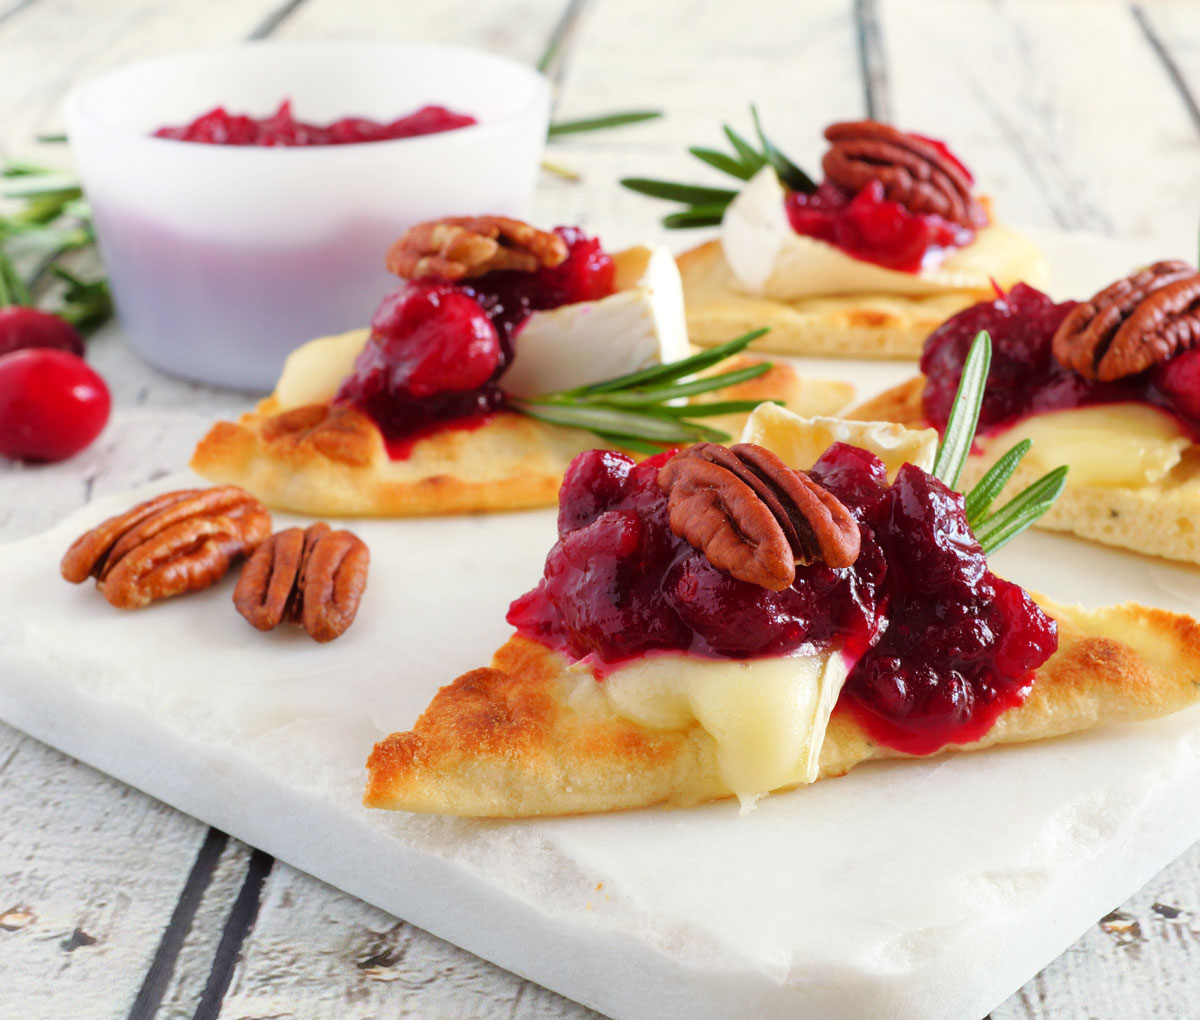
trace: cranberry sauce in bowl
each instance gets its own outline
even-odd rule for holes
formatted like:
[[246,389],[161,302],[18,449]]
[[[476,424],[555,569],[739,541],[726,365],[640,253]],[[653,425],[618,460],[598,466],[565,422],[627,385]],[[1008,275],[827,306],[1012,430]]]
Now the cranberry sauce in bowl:
[[1019,283],[1006,293],[998,293],[994,300],[977,304],[950,318],[927,339],[920,366],[926,380],[923,398],[925,416],[939,431],[944,429],[971,342],[981,329],[991,335],[993,355],[977,433],[982,437],[1008,429],[1030,415],[1093,405],[1132,402],[1150,403],[1176,416],[1194,438],[1200,439],[1200,348],[1182,352],[1149,370],[1112,381],[1092,380],[1061,364],[1052,353],[1055,332],[1079,302],[1071,301],[1056,303],[1043,292]]
[[[108,72],[75,89],[65,104],[67,123],[124,329],[139,353],[161,369],[208,383],[270,391],[289,351],[313,338],[353,330],[393,282],[379,255],[412,224],[473,209],[522,218],[529,213],[549,119],[549,88],[541,74],[515,61],[458,47],[389,41],[291,40],[248,43],[153,58]],[[328,125],[349,113],[384,124],[430,103],[471,115],[478,123],[418,136],[353,144],[271,146],[180,143],[151,135],[161,125],[180,125],[218,103],[227,111],[268,111],[288,96],[305,121]]]
[[343,382],[335,400],[359,407],[380,427],[389,453],[395,460],[409,456],[414,440],[443,428],[476,428],[504,404],[503,374],[513,359],[515,337],[530,314],[574,303],[600,299],[614,292],[615,266],[598,241],[575,228],[559,227],[554,231],[567,245],[567,258],[558,266],[543,266],[535,271],[499,270],[455,283],[434,279],[413,280],[388,293],[372,317],[371,334],[351,376]]
[[457,113],[439,105],[427,105],[408,114],[386,121],[354,116],[343,117],[324,126],[299,120],[293,115],[290,100],[283,100],[273,114],[258,119],[248,114],[232,114],[219,105],[183,125],[160,127],[152,133],[154,137],[217,145],[283,147],[336,145],[394,140],[438,133],[477,124],[476,118],[468,114]]
[[843,649],[856,660],[837,705],[853,714],[873,739],[907,753],[928,754],[947,744],[977,740],[1006,708],[1020,703],[1028,692],[1032,673],[1057,647],[1056,627],[1022,589],[993,575],[966,522],[962,497],[920,469],[907,464],[889,485],[882,461],[863,449],[835,443],[808,473],[846,506],[860,525],[861,551],[853,566],[834,569],[820,562],[797,566],[794,584],[777,592],[729,576],[671,530],[658,472],[674,453],[664,453],[639,463],[621,453],[596,450],[578,456],[563,479],[558,520],[559,538],[547,557],[542,581],[511,605],[507,619],[524,636],[593,665],[598,677],[619,663],[648,653],[672,651],[710,657],[750,658]]

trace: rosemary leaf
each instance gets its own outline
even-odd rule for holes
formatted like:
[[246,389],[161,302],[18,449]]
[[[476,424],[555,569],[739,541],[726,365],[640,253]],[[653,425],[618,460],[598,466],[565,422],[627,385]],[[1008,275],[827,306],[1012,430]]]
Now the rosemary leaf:
[[753,168],[752,173],[757,171],[767,164],[767,158],[763,153],[756,149],[732,128],[727,125],[722,125],[725,134],[745,165]]
[[955,488],[972,445],[982,404],[991,358],[991,341],[987,331],[981,331],[974,339],[966,359],[955,398],[931,473],[950,488]]
[[777,400],[762,401],[755,399],[745,400],[713,401],[678,405],[664,405],[656,409],[656,413],[670,417],[697,418],[731,414],[749,413],[763,403],[771,403],[783,405],[785,401]]
[[721,225],[728,203],[713,204],[693,206],[684,211],[668,214],[662,218],[661,222],[664,227],[676,229],[701,228]]
[[689,153],[703,162],[724,173],[744,181],[749,181],[758,168],[751,165],[718,150],[695,146],[688,149]]
[[663,112],[656,110],[637,110],[633,111],[621,111],[603,115],[553,123],[549,126],[547,138],[554,139],[565,135],[613,128],[660,118]]
[[817,191],[817,185],[809,176],[772,144],[763,131],[756,106],[751,105],[752,118],[767,161],[772,165],[781,181],[793,191],[811,193]]
[[1068,467],[1064,465],[1050,472],[1028,487],[1003,507],[988,517],[974,530],[977,539],[986,554],[991,554],[1028,528],[1052,506],[1065,487]]
[[682,202],[692,205],[700,205],[714,203],[728,204],[737,195],[736,191],[699,185],[693,185],[647,178],[621,178],[620,183],[631,190],[652,197]]
[[661,418],[629,411],[579,405],[552,404],[529,400],[513,400],[512,406],[523,413],[540,420],[565,426],[580,428],[616,437],[625,437],[648,441],[691,443],[701,438],[719,442],[728,438],[728,434],[701,425]]
[[0,198],[16,198],[59,193],[69,193],[76,198],[79,192],[79,180],[76,176],[65,173],[50,173],[34,174],[19,173],[0,177]]
[[1018,467],[1020,462],[1032,446],[1032,441],[1026,438],[1005,453],[966,495],[965,510],[968,521],[973,528],[982,520],[994,501],[999,496]]
[[567,391],[561,395],[571,397],[584,394],[595,394],[662,383],[697,373],[727,358],[744,350],[754,341],[769,332],[768,328],[760,328],[679,361],[656,365],[608,380]]
[[664,445],[657,445],[628,436],[622,436],[610,433],[596,432],[595,435],[615,447],[619,447],[631,451],[651,455],[659,454],[665,449]]
[[771,363],[764,362],[720,374],[700,377],[690,382],[645,389],[611,392],[593,397],[578,397],[579,403],[604,402],[614,406],[632,408],[656,404],[679,398],[692,396],[717,390],[759,377],[771,369]]

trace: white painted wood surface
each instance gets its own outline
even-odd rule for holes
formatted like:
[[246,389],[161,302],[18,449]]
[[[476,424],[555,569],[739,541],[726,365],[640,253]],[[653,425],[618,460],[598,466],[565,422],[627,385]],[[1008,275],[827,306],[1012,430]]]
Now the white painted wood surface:
[[[765,0],[737,7],[709,0],[590,0],[448,0],[434,4],[362,0],[104,0],[32,0],[0,4],[0,147],[55,159],[62,154],[30,143],[34,132],[59,129],[58,104],[70,85],[106,67],[144,55],[264,33],[287,37],[389,35],[463,42],[534,61],[564,15],[571,29],[557,72],[562,117],[644,105],[666,109],[666,121],[556,145],[553,158],[581,172],[581,183],[545,178],[537,211],[542,222],[582,222],[614,245],[657,235],[661,205],[613,186],[624,174],[714,176],[686,156],[685,145],[718,143],[721,120],[746,126],[748,102],[755,99],[780,143],[811,165],[820,150],[819,131],[828,120],[870,112],[952,139],[1010,220],[1161,238],[1167,255],[1191,255],[1200,218],[1200,107],[1200,5],[1176,0],[1134,4],[1097,0],[805,0]],[[0,730],[0,970],[6,1014],[38,1017],[307,1017],[582,1018],[595,1015],[242,846],[2,725]],[[994,1020],[1108,1017],[1200,1017],[1200,848],[1194,848],[991,1014]],[[124,489],[184,464],[194,441],[212,419],[238,410],[248,398],[172,381],[140,364],[111,328],[93,342],[92,359],[109,380],[117,406],[113,422],[96,446],[67,464],[45,468],[0,467],[0,539],[31,534],[96,495]],[[171,965],[148,974],[155,957]]]

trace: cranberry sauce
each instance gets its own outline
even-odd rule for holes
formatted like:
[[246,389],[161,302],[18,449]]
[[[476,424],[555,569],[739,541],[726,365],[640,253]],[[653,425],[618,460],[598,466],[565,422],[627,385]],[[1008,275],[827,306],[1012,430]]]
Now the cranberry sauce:
[[926,263],[936,264],[947,250],[965,245],[973,239],[974,231],[934,214],[913,213],[900,203],[885,199],[882,183],[874,181],[852,195],[826,179],[814,193],[790,192],[784,202],[790,224],[797,233],[827,242],[854,258],[903,272],[918,273]]
[[821,563],[797,567],[794,585],[777,593],[726,575],[669,529],[666,498],[657,485],[658,469],[674,454],[664,453],[637,464],[625,454],[594,450],[577,457],[566,474],[560,495],[559,538],[547,557],[543,580],[511,605],[507,620],[524,635],[577,658],[592,656],[601,664],[611,664],[660,649],[707,656],[744,658],[823,650],[836,643],[859,659],[838,703],[857,716],[874,739],[910,753],[928,753],[948,743],[976,740],[1004,709],[1019,702],[1027,691],[1031,673],[1056,647],[1055,626],[1019,588],[993,576],[965,521],[961,497],[919,469],[907,465],[890,486],[880,459],[859,448],[835,443],[809,472],[849,508],[862,527],[862,549],[854,566],[835,570]]
[[218,145],[276,147],[321,146],[392,140],[444,132],[476,124],[474,116],[454,112],[442,106],[428,105],[387,123],[360,117],[346,117],[324,126],[297,120],[292,113],[290,100],[284,100],[274,114],[262,118],[230,113],[218,105],[185,125],[160,127],[153,133],[154,137]]
[[980,330],[988,330],[992,341],[992,359],[978,430],[980,435],[998,432],[1033,414],[1099,404],[1134,401],[1151,403],[1175,414],[1194,435],[1200,436],[1200,348],[1185,352],[1139,375],[1108,383],[1089,380],[1059,363],[1052,355],[1052,335],[1077,302],[1054,303],[1046,294],[1024,284],[1017,284],[1006,294],[1001,292],[993,301],[976,304],[949,319],[927,339],[920,366],[927,379],[923,397],[925,415],[939,430],[944,429],[971,343]]
[[568,244],[568,257],[562,264],[533,272],[499,271],[460,283],[432,280],[411,281],[385,296],[372,318],[370,337],[351,374],[342,384],[335,400],[358,406],[378,424],[392,459],[409,457],[415,440],[442,428],[476,428],[505,403],[500,379],[513,357],[515,336],[531,312],[606,296],[613,291],[614,266],[597,241],[572,228],[558,228],[557,232]]

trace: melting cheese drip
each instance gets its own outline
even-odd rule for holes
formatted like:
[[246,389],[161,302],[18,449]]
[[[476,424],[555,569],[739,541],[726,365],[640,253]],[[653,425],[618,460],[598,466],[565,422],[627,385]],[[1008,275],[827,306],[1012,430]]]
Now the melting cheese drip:
[[722,779],[748,811],[762,795],[784,786],[811,783],[818,778],[820,753],[830,715],[850,669],[845,655],[836,651],[820,655],[801,655],[750,660],[713,660],[673,654],[649,657],[618,668],[597,685],[614,712],[646,728],[683,730],[698,722],[717,743],[717,761]]

